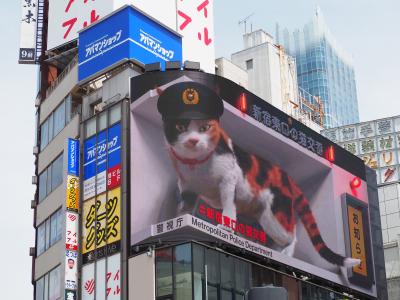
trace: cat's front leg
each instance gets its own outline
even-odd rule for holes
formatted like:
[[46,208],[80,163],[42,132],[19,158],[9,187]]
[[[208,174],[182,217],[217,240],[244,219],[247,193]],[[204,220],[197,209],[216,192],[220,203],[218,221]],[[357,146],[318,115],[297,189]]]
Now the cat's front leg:
[[196,206],[198,198],[197,194],[189,190],[186,190],[183,184],[180,180],[178,180],[177,187],[176,191],[175,191],[177,202],[177,214],[178,216],[183,214],[190,213],[194,213],[194,210]]
[[[223,179],[219,185],[220,199],[222,208],[222,212],[223,216],[225,216],[229,217],[232,221],[236,222],[237,214],[236,209],[236,205],[234,201],[235,199],[235,195],[236,181],[234,177],[228,177]],[[233,229],[230,227],[224,227],[224,229],[227,229],[231,231]]]

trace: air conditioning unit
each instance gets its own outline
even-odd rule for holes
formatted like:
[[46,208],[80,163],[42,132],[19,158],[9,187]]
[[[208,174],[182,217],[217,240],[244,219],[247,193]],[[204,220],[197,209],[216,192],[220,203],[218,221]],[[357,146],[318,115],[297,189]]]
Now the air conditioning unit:
[[102,102],[94,106],[94,113],[96,114],[98,112],[104,111],[103,110],[106,105],[106,103],[104,102]]
[[36,176],[32,176],[32,184],[38,184],[38,177]]
[[36,251],[35,247],[30,247],[29,250],[29,256],[30,256],[34,257],[35,255],[35,251],[36,253],[35,249]]
[[33,149],[33,153],[34,155],[38,155],[39,153],[39,147],[38,146],[34,146]]
[[31,209],[35,209],[37,206],[36,200],[31,200]]

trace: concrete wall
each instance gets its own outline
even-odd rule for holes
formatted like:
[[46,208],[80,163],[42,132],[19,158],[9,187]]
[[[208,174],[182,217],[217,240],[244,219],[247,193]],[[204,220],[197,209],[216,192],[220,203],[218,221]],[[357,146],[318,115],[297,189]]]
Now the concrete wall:
[[128,265],[129,279],[128,283],[129,287],[129,300],[134,300],[155,299],[155,259],[154,257],[155,253],[153,250],[150,257],[145,253],[139,255],[129,259]]
[[[271,90],[272,87],[271,84],[274,80],[271,79],[271,70],[269,52],[267,43],[265,43],[260,45],[232,54],[231,58],[232,62],[241,68],[247,71],[248,75],[248,89],[255,94],[269,103],[273,102]],[[252,60],[253,68],[247,68],[246,62]],[[275,73],[274,77],[275,76],[281,76]]]
[[232,62],[225,58],[221,57],[221,58],[216,59],[216,63],[217,67],[216,74],[220,76],[228,79],[247,89],[248,89],[248,76],[247,71],[232,63]]

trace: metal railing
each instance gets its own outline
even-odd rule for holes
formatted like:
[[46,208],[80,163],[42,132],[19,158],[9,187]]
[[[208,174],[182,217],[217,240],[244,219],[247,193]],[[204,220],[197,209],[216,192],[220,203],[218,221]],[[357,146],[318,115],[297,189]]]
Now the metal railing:
[[78,60],[78,56],[76,55],[66,67],[59,75],[51,84],[47,89],[46,92],[46,98],[50,96],[50,95],[65,77],[69,74],[73,67],[77,64]]

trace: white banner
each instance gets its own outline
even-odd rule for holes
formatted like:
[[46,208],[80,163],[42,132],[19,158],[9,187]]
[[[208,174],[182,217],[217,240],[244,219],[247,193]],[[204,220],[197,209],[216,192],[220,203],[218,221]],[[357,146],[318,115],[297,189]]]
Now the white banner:
[[95,280],[94,275],[95,277],[95,263],[91,263],[82,267],[82,277],[81,286],[82,284],[81,290],[82,296],[82,300],[94,300],[95,298]]
[[78,253],[74,251],[71,251],[67,250],[66,252],[65,265],[65,289],[72,290],[77,290],[78,276],[77,269],[77,265]]
[[77,213],[67,212],[66,215],[66,224],[65,241],[66,245],[65,246],[66,250],[78,251],[78,228],[79,216]]
[[120,264],[120,255],[119,253],[100,260],[95,263],[93,263],[83,266],[82,271],[82,300],[106,299],[109,300],[120,300],[121,298]]
[[116,254],[107,258],[107,268],[106,281],[107,287],[106,291],[107,299],[110,300],[120,300],[121,298],[121,292],[120,269],[120,254]]
[[188,60],[200,62],[200,66],[205,72],[215,74],[215,48],[214,27],[213,4],[214,0],[199,0],[197,1],[177,1],[177,30],[183,37],[182,43],[183,45],[183,61]]
[[77,38],[77,32],[85,27],[86,27],[98,20],[112,11],[113,7],[113,1],[109,0],[83,1],[67,0],[63,1],[57,0],[50,0],[49,3],[48,38],[48,49],[54,48]]
[[19,59],[19,63],[24,64],[28,64],[35,63],[36,55],[36,41],[37,19],[37,0],[21,0],[21,9],[22,11],[20,23],[20,38]]

